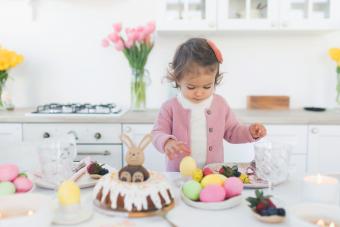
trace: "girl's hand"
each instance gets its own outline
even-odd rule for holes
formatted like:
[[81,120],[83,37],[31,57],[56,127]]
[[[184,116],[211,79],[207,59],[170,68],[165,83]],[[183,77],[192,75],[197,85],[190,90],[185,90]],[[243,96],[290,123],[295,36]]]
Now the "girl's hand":
[[169,159],[171,160],[175,158],[181,153],[189,155],[191,152],[184,144],[183,142],[174,140],[175,139],[171,139],[167,140],[164,146],[164,150]]
[[249,128],[250,133],[251,135],[254,139],[258,139],[262,138],[267,135],[266,129],[263,124],[257,123],[253,124],[251,124]]

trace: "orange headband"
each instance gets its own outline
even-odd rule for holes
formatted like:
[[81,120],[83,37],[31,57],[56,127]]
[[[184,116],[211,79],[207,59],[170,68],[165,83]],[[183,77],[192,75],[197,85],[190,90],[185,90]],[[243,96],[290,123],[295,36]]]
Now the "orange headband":
[[213,41],[209,40],[207,40],[208,45],[210,46],[214,53],[218,62],[219,62],[221,65],[223,61],[223,57],[220,51]]

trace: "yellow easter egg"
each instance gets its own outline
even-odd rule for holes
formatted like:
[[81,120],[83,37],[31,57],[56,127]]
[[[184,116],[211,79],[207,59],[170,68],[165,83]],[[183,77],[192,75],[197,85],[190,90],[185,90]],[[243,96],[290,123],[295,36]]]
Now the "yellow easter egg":
[[220,174],[211,174],[206,176],[202,179],[201,184],[202,188],[206,187],[208,185],[220,185],[222,186],[224,182],[227,178],[224,176]]
[[57,194],[58,199],[60,204],[63,206],[73,205],[80,204],[80,189],[78,185],[72,181],[67,180],[69,181],[64,181],[59,187]]
[[193,171],[192,175],[192,179],[198,182],[200,182],[202,180],[203,176],[203,171],[201,169],[197,168]]
[[180,163],[180,172],[182,176],[192,176],[192,174],[197,167],[196,162],[192,157],[188,156],[185,156]]

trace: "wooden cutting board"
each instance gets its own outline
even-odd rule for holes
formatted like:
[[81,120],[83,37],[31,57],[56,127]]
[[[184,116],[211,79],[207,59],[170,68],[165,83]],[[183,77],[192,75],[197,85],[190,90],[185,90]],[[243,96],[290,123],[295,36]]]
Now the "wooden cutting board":
[[289,109],[290,100],[289,96],[248,96],[247,99],[247,108],[250,109],[265,109],[276,110]]

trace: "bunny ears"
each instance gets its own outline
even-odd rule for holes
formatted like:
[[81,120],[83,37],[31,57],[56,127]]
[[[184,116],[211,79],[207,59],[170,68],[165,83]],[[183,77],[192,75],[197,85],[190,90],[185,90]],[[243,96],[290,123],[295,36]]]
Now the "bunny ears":
[[223,58],[222,54],[214,42],[210,40],[207,40],[207,42],[210,47],[213,51],[216,57],[217,61],[221,64],[223,63]]
[[[151,134],[146,134],[140,142],[138,146],[141,150],[143,150],[151,143],[152,139],[152,138]],[[121,141],[129,148],[136,147],[136,146],[131,139],[127,134],[123,133],[120,137]]]

